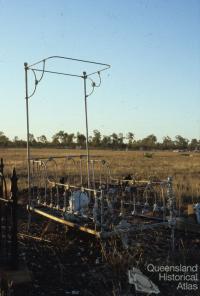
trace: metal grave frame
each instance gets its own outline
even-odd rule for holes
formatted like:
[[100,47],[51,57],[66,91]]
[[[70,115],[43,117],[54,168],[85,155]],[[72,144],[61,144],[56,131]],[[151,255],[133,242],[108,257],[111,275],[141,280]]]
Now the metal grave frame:
[[[108,70],[111,66],[107,64],[94,61],[84,60],[75,58],[60,56],[52,56],[45,58],[34,63],[30,65],[26,62],[24,63],[25,77],[25,89],[26,111],[26,116],[27,138],[27,156],[28,190],[28,206],[30,209],[31,202],[30,183],[30,165],[31,157],[30,152],[29,129],[30,125],[29,114],[29,100],[35,93],[38,85],[41,81],[45,73],[59,75],[74,77],[83,79],[84,98],[85,110],[86,139],[87,166],[88,188],[90,187],[90,160],[88,134],[88,120],[87,103],[87,99],[94,91],[95,87],[100,87],[101,83],[101,72]],[[84,70],[82,74],[75,74],[64,72],[53,71],[46,69],[47,62],[52,59],[55,60],[57,59],[62,60],[66,60],[79,63],[90,64],[96,65],[99,68],[93,72],[88,73]],[[34,88],[33,92],[29,95],[28,80],[28,73],[30,70],[34,76]],[[87,82],[88,78],[91,82],[92,90],[90,93],[87,93]],[[96,74],[98,74],[99,80],[98,85],[91,77]],[[36,74],[37,72],[41,73],[39,80]],[[42,68],[37,68],[38,66],[42,66]]]

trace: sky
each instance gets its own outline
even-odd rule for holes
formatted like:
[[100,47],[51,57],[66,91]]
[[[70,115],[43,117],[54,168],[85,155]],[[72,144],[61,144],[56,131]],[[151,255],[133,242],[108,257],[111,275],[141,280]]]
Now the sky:
[[[48,56],[57,55],[106,63],[111,65],[110,70],[101,73],[102,84],[87,98],[88,110],[89,134],[96,128],[104,135],[133,132],[137,140],[153,133],[160,140],[167,135],[173,138],[179,134],[189,139],[196,138],[200,139],[200,0],[194,0],[95,0],[42,0],[0,0],[0,34],[1,38],[0,55],[0,128],[11,140],[15,136],[26,139],[25,85],[24,62],[31,64]],[[52,135],[61,130],[68,132],[85,132],[84,99],[84,87],[82,78],[59,76],[46,73],[37,88],[35,95],[29,99],[30,119],[30,132],[37,137],[44,134],[50,139]],[[63,71],[70,73],[82,74],[91,70],[89,66],[65,61],[54,60],[46,64],[46,70]],[[28,77],[29,95],[34,87],[33,74],[29,70]],[[87,91],[91,91],[90,81],[87,81]],[[98,75],[92,78],[98,83]]]

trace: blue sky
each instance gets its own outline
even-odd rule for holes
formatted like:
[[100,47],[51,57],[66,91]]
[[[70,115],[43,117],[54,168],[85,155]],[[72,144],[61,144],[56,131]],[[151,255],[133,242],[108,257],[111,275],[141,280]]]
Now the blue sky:
[[[90,135],[95,128],[107,135],[116,132],[126,133],[132,131],[138,139],[153,133],[161,140],[163,136],[168,135],[172,137],[179,134],[190,139],[194,137],[200,139],[200,6],[200,1],[196,0],[117,0],[86,1],[76,0],[54,0],[32,1],[0,0],[0,34],[1,38],[0,57],[0,71],[1,75],[0,98],[1,119],[0,130],[12,139],[16,134],[21,138],[26,138],[25,95],[24,75],[23,62],[32,63],[43,58],[53,55],[59,55],[103,62],[111,64],[112,68],[102,74],[102,84],[88,99],[89,127]],[[83,79],[70,78],[50,75],[46,74],[38,87],[36,94],[30,100],[30,130],[36,137],[45,134],[50,138],[56,131],[63,130],[70,132],[85,132],[83,89]],[[59,64],[55,62],[52,69],[59,70],[71,71],[72,65],[68,63]],[[33,87],[31,75],[28,87]],[[79,72],[80,69],[75,65],[74,70]]]

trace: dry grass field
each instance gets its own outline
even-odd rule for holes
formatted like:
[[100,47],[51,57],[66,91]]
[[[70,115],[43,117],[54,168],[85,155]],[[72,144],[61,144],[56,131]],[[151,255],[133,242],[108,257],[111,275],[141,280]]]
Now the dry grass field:
[[[195,201],[200,200],[200,153],[161,152],[157,152],[147,155],[151,157],[145,157],[143,151],[116,151],[92,150],[90,155],[100,155],[102,159],[109,161],[112,175],[118,177],[122,177],[128,174],[132,174],[137,176],[140,178],[147,178],[150,176],[155,176],[161,179],[165,179],[169,176],[173,176],[174,185],[174,189],[177,199]],[[5,175],[8,177],[11,173],[13,167],[15,166],[19,177],[19,185],[21,188],[25,186],[26,170],[26,149],[18,149],[10,148],[8,149],[0,149],[0,157],[4,158],[5,168]],[[36,157],[43,157],[67,155],[74,155],[85,154],[85,150],[54,149],[36,149],[31,149],[31,156]]]

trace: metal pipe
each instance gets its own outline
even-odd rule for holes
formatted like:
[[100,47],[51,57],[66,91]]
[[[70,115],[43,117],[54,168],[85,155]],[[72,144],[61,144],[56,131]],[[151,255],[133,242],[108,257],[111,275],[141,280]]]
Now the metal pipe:
[[87,98],[86,81],[87,77],[86,72],[83,72],[84,84],[84,96],[85,110],[85,114],[86,130],[86,144],[87,160],[87,167],[88,183],[88,188],[90,188],[90,165],[89,150],[88,129],[88,123],[87,106]]
[[26,98],[25,96],[26,102],[26,113],[27,131],[27,161],[28,179],[28,207],[30,207],[31,201],[31,196],[30,179],[30,152],[29,135],[29,107],[28,102],[29,98],[28,93],[28,63],[24,63],[25,71],[25,86]]
[[66,220],[63,219],[50,214],[38,209],[31,207],[30,206],[30,210],[33,212],[57,222],[68,226],[87,233],[94,235],[99,238],[100,238],[100,232],[94,230],[83,226],[81,226],[73,222]]

